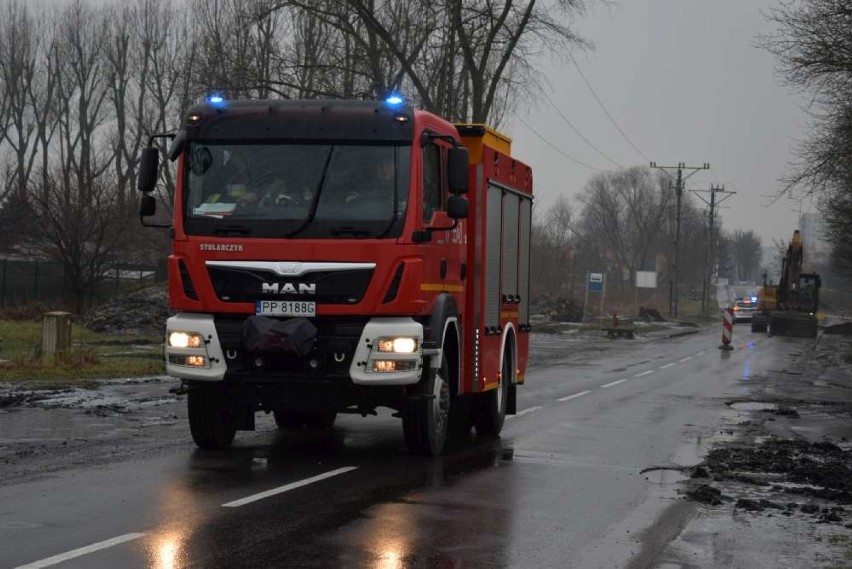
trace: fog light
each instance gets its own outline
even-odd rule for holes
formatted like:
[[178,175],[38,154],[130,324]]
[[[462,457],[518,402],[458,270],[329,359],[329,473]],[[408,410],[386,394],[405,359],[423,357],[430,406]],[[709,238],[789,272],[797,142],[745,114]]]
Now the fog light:
[[186,357],[186,365],[196,367],[202,367],[206,366],[206,359],[204,356],[192,355]]
[[207,362],[206,357],[202,356],[192,356],[169,354],[168,360],[170,364],[177,365],[195,367],[207,367]]
[[372,372],[384,373],[410,371],[416,369],[416,361],[408,360],[377,360],[373,362]]
[[189,332],[176,331],[170,333],[168,337],[168,343],[170,347],[181,348],[197,348],[203,346],[203,338],[200,334]]

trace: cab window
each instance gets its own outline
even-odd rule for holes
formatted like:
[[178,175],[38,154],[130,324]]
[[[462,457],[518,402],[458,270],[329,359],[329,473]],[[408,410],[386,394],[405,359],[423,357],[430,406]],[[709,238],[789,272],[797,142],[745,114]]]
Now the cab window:
[[442,180],[441,157],[441,150],[439,146],[431,144],[423,148],[423,221],[427,222],[432,218],[432,214],[441,208]]

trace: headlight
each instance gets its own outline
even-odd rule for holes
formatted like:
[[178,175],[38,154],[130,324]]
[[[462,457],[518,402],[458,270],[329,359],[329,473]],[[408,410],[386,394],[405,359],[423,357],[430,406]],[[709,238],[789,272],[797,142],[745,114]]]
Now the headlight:
[[176,331],[170,333],[168,337],[168,343],[169,347],[178,348],[198,348],[203,346],[204,342],[203,337],[197,333]]
[[399,337],[395,338],[380,338],[377,343],[379,352],[390,353],[414,353],[417,349],[418,344],[417,339],[409,337]]

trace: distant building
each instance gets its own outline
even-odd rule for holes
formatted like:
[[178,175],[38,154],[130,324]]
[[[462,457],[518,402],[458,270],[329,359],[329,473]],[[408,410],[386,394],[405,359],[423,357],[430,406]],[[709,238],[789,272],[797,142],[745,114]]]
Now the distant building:
[[817,213],[809,213],[801,215],[799,223],[803,244],[805,270],[811,270],[811,267],[822,264],[826,261],[831,249],[829,244],[825,238],[826,232],[826,227],[823,220],[823,216]]

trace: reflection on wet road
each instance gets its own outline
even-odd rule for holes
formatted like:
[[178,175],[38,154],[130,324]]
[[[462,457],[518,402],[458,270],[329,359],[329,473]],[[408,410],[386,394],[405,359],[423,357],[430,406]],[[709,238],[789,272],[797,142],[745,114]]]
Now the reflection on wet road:
[[405,567],[620,567],[643,551],[642,531],[666,515],[677,502],[678,468],[695,464],[721,421],[725,398],[737,393],[749,376],[782,364],[788,353],[763,337],[723,356],[715,347],[716,334],[708,333],[624,352],[583,368],[558,365],[533,370],[518,397],[518,414],[509,420],[500,440],[471,437],[451,443],[445,455],[436,459],[413,458],[404,448],[400,425],[388,412],[372,418],[344,417],[330,435],[274,431],[271,420],[259,421],[260,435],[244,439],[229,452],[204,452],[187,445],[152,458],[72,471],[65,476],[0,488],[0,566],[49,566],[61,561],[63,567],[145,567],[328,566]]

